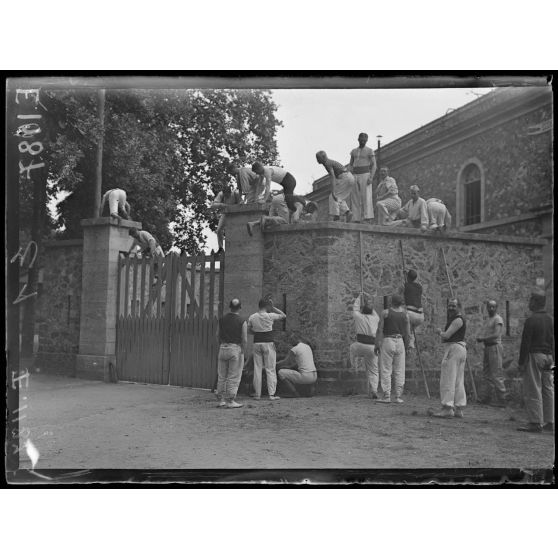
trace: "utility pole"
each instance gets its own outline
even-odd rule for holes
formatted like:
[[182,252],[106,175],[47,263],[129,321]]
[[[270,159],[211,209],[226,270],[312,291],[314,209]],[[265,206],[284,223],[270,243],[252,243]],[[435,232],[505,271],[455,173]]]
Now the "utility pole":
[[99,89],[97,95],[97,110],[101,131],[97,146],[96,161],[95,186],[93,210],[94,211],[93,218],[99,216],[101,200],[102,180],[103,145],[104,139],[104,125],[105,103],[105,89]]

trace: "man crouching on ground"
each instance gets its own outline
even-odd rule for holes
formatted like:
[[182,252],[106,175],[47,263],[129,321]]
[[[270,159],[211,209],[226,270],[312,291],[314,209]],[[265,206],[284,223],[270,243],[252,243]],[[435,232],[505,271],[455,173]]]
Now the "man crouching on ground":
[[290,394],[286,397],[300,397],[300,393],[295,386],[309,386],[308,396],[312,396],[315,390],[315,385],[317,381],[317,373],[313,358],[312,348],[297,334],[292,333],[290,340],[293,345],[285,359],[277,363],[276,367],[278,371],[278,377]]

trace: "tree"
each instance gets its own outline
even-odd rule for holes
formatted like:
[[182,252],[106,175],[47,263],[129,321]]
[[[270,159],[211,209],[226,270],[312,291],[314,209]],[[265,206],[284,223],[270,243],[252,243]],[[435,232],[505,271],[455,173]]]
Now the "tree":
[[155,234],[165,250],[173,245],[192,254],[202,251],[205,245],[204,227],[216,228],[217,220],[209,206],[216,192],[232,180],[226,169],[231,161],[244,165],[258,159],[268,164],[278,164],[276,129],[283,124],[275,116],[276,107],[269,91],[261,90],[107,90],[104,131],[96,116],[96,91],[48,91],[51,132],[47,147],[49,162],[49,195],[65,190],[70,194],[58,204],[59,216],[57,225],[66,228],[62,234],[66,237],[81,236],[80,220],[92,216],[95,169],[95,149],[100,134],[104,132],[103,175],[103,191],[115,187],[126,189],[132,209],[132,218],[142,222],[144,228]]

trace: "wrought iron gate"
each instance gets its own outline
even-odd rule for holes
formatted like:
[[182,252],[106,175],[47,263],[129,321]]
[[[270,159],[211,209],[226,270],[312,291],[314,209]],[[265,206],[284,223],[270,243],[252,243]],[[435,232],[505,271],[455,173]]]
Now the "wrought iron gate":
[[118,379],[137,382],[205,388],[213,387],[217,372],[218,334],[218,318],[222,315],[224,282],[224,253],[215,258],[208,256],[190,256],[170,254],[163,258],[144,258],[121,253],[118,261],[116,340],[116,363]]

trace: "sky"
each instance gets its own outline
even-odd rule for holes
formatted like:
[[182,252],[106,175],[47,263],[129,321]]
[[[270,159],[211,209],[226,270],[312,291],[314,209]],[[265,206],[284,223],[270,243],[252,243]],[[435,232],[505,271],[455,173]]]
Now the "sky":
[[[349,163],[349,151],[358,145],[357,137],[361,131],[369,134],[368,145],[375,149],[377,145],[377,136],[382,135],[380,144],[384,145],[444,115],[451,109],[455,109],[468,103],[491,90],[486,88],[444,88],[440,89],[278,89],[272,90],[273,99],[278,106],[277,116],[283,123],[277,134],[278,150],[282,166],[294,176],[297,182],[296,194],[304,194],[312,191],[312,182],[325,174],[323,167],[316,162],[315,153],[320,150],[326,151],[328,156],[344,164]],[[216,235],[207,230],[208,250],[217,248]]]

